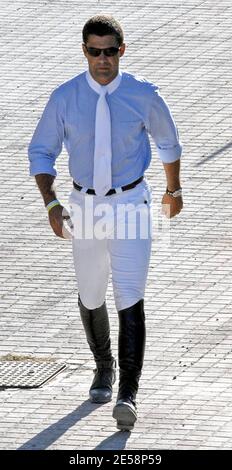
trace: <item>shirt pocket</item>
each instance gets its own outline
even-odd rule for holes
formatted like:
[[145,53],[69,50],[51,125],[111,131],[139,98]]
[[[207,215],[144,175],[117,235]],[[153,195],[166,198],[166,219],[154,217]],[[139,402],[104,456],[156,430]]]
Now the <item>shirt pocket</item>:
[[141,120],[139,119],[127,120],[121,119],[117,121],[116,125],[117,133],[116,131],[117,138],[120,142],[123,147],[125,156],[128,156],[135,152],[138,148],[141,142],[141,134],[144,126]]

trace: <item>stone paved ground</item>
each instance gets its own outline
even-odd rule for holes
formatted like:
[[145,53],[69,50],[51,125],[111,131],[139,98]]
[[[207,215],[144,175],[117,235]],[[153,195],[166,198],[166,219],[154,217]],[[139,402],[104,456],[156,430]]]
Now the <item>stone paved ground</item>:
[[[31,390],[10,389],[0,391],[0,449],[230,449],[232,442],[232,409],[231,398],[232,376],[232,348],[231,313],[232,285],[231,186],[232,168],[230,156],[232,145],[230,129],[232,104],[231,91],[231,40],[232,9],[230,0],[176,0],[165,2],[158,0],[111,1],[11,0],[1,0],[1,34],[0,73],[1,115],[0,137],[1,141],[1,205],[0,238],[1,252],[0,353],[53,357],[67,364],[67,369],[43,388]],[[77,309],[77,294],[72,262],[70,242],[58,240],[49,229],[45,211],[33,179],[28,176],[27,146],[38,119],[52,89],[64,81],[84,70],[85,64],[80,47],[82,26],[89,16],[98,12],[111,12],[120,20],[125,30],[128,47],[122,66],[157,83],[171,107],[178,125],[184,147],[182,166],[185,208],[181,215],[171,222],[171,245],[165,246],[155,239],[146,297],[146,310],[148,331],[145,364],[139,395],[139,418],[133,433],[118,433],[111,415],[113,403],[100,406],[90,404],[87,398],[94,365],[85,341]],[[154,204],[158,204],[165,186],[163,171],[153,146],[154,156],[148,177],[153,187]],[[66,204],[71,185],[67,169],[67,155],[63,151],[58,163],[59,176],[57,182],[60,199]],[[107,297],[111,321],[113,348],[117,355],[117,320],[110,283]],[[115,383],[114,401],[118,390]]]

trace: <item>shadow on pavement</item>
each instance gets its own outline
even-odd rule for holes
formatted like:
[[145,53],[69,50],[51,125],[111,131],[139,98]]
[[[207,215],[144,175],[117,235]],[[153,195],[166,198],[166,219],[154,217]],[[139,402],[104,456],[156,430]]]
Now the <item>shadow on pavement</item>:
[[229,143],[225,145],[218,150],[214,152],[210,155],[204,158],[195,165],[198,166],[202,165],[213,158],[222,153],[226,150],[232,147],[232,142],[229,142]]
[[92,404],[88,399],[79,406],[79,407],[69,414],[58,421],[54,423],[26,442],[16,450],[43,450],[47,448],[51,445],[63,435],[69,429],[84,418],[90,414],[99,407],[103,404]]
[[131,434],[131,432],[122,432],[118,431],[111,436],[107,438],[98,445],[94,450],[117,450],[124,449],[125,447],[126,442],[129,438]]

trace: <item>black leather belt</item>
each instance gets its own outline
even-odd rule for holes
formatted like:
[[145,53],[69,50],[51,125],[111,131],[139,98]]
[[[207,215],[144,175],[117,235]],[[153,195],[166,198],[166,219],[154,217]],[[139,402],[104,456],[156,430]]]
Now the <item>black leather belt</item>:
[[[133,188],[137,185],[143,180],[143,176],[140,177],[140,178],[133,182],[127,185],[121,187],[122,191],[125,191]],[[107,196],[118,193],[117,192],[116,189],[112,188],[107,192],[105,196]],[[84,188],[73,181],[73,184],[74,188],[80,191]],[[91,188],[90,188],[85,191],[88,194],[96,195],[95,190]]]

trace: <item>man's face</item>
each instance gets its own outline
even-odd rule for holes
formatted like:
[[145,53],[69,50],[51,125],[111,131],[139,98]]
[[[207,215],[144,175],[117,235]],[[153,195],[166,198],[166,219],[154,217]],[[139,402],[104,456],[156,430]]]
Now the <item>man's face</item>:
[[[119,63],[120,57],[124,54],[125,48],[125,44],[123,44],[118,52],[115,56],[105,56],[102,51],[99,57],[94,57],[89,54],[84,44],[83,45],[83,51],[88,61],[89,70],[92,76],[96,81],[102,85],[105,85],[109,83],[117,76],[119,69]],[[116,40],[115,36],[111,35],[99,36],[92,34],[88,36],[88,40],[86,46],[91,47],[103,49],[111,47],[119,47]]]

